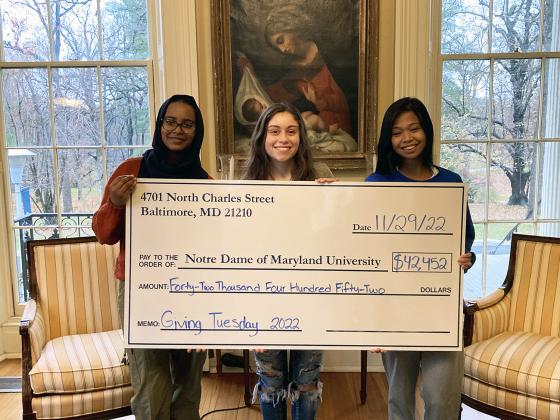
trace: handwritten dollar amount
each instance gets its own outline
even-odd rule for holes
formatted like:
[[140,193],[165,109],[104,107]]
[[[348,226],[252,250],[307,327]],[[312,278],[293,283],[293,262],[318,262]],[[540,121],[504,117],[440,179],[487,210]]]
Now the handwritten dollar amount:
[[428,253],[414,253],[394,252],[392,256],[392,272],[431,272],[450,273],[452,269],[451,260],[452,254]]

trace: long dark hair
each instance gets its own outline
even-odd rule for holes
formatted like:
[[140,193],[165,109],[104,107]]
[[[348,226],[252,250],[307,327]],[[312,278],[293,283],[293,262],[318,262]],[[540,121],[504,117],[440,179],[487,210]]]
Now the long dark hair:
[[[181,178],[204,179],[208,178],[208,174],[202,167],[200,160],[200,152],[204,136],[204,125],[201,112],[195,99],[189,95],[173,95],[162,104],[159,110],[156,121],[152,143],[152,149],[147,150],[143,155],[139,176],[149,178]],[[190,106],[194,109],[196,129],[193,140],[189,147],[185,149],[182,153],[180,161],[175,165],[168,165],[167,160],[169,150],[165,145],[162,138],[161,131],[164,118],[168,108],[173,102],[181,102]]]
[[251,147],[249,160],[244,179],[259,180],[267,180],[271,178],[271,161],[265,149],[265,142],[267,135],[268,124],[274,115],[283,112],[287,112],[293,115],[298,123],[300,141],[298,149],[293,158],[292,178],[299,181],[312,180],[316,179],[307,133],[301,113],[295,107],[288,103],[274,103],[264,110],[257,121],[251,140]]
[[411,111],[417,116],[426,138],[426,146],[420,156],[422,165],[430,169],[433,165],[433,139],[434,135],[432,122],[428,112],[425,106],[419,99],[410,97],[404,97],[391,104],[384,114],[379,141],[377,147],[377,157],[376,172],[386,175],[394,173],[401,162],[402,158],[393,150],[392,141],[392,131],[395,120],[404,112]]

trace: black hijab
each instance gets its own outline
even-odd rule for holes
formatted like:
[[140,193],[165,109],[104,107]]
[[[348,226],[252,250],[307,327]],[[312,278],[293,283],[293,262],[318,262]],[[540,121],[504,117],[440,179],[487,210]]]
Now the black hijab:
[[[139,175],[139,177],[148,178],[173,178],[196,179],[207,179],[209,174],[202,168],[200,160],[200,152],[203,140],[204,132],[203,118],[200,110],[194,98],[188,95],[173,95],[164,102],[161,106],[158,113],[152,143],[152,149],[147,150],[143,155]],[[170,104],[176,102],[181,102],[189,105],[193,107],[195,113],[196,125],[195,135],[191,144],[183,153],[179,162],[175,165],[169,165],[167,162],[167,154],[170,152],[163,142],[161,134],[163,119]]]

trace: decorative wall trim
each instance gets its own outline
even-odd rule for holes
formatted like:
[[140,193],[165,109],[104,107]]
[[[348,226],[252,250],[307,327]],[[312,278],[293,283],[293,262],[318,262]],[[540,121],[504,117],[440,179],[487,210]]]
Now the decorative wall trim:
[[159,64],[159,76],[164,82],[161,97],[155,99],[158,106],[166,97],[180,93],[189,93],[198,100],[198,86],[197,31],[196,8],[195,0],[160,0],[158,11],[159,19],[156,47],[153,52],[154,58]]
[[397,99],[404,96],[414,96],[419,98],[430,108],[435,93],[430,91],[431,80],[431,73],[433,69],[431,45],[431,26],[432,4],[431,0],[418,0],[414,1],[404,0],[396,0],[395,5],[395,75],[394,98]]
[[[5,179],[5,175],[8,171],[3,171],[7,164],[7,156],[3,156],[3,145],[0,144],[0,213],[0,247],[0,261],[4,261],[0,266],[0,325],[4,324],[10,317],[14,316],[17,312],[22,313],[23,308],[15,308],[14,303],[16,299],[14,292],[13,281],[14,277],[13,272],[12,261],[15,260],[10,251],[12,249],[10,242],[13,238],[8,224],[10,215],[8,208],[9,203],[11,203],[9,195],[9,179]],[[0,356],[10,348],[11,343],[5,343],[8,339],[4,333],[3,327],[0,331]],[[2,125],[0,125],[0,130],[3,130]]]
[[11,317],[5,322],[1,324],[0,333],[1,337],[0,340],[2,343],[0,357],[13,358],[17,357],[20,358],[21,356],[21,339],[19,333],[19,325],[20,317]]

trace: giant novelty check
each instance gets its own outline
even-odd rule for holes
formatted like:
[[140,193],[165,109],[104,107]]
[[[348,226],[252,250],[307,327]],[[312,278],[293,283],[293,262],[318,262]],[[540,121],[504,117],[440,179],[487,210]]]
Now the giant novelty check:
[[323,185],[312,182],[212,181],[140,179],[127,207],[125,326],[126,347],[179,348],[237,348],[368,349],[374,347],[393,349],[456,350],[462,349],[462,271],[456,261],[462,252],[465,236],[466,190],[464,184],[406,183],[337,183]]

